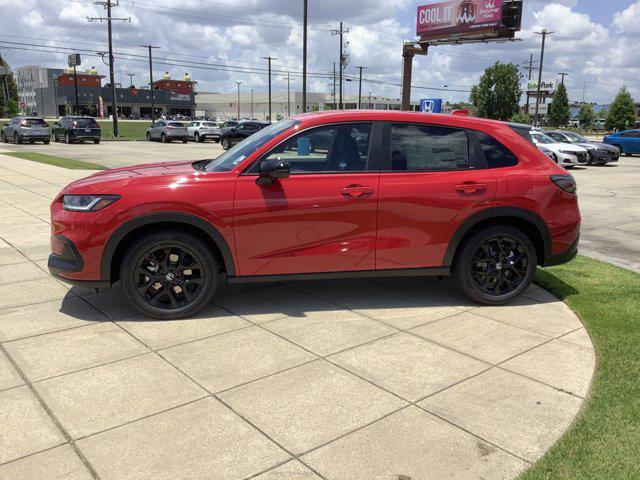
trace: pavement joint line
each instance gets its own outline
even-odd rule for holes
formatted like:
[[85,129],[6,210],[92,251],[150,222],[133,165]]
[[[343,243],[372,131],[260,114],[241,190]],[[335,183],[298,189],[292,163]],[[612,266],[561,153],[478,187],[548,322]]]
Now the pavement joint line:
[[51,331],[38,333],[21,337],[15,338],[8,340],[0,340],[0,343],[7,344],[23,340],[35,338],[51,334],[58,333],[66,332],[74,330],[88,327],[94,325],[104,323],[111,320],[106,319],[101,321],[97,320],[95,321],[91,320],[87,320],[87,323],[82,325],[78,325]]
[[[0,464],[0,467],[6,466],[24,459],[40,454],[50,451],[65,445],[68,445],[69,443],[65,441],[65,442],[59,444],[51,447],[21,456]],[[23,387],[26,385],[22,385]]]
[[485,439],[479,435],[465,428],[460,426],[444,417],[433,412],[419,405],[414,405],[419,408],[425,412],[436,417],[452,426],[457,428],[478,439],[524,462],[529,466],[533,465],[533,462],[522,457],[493,442],[489,441]]
[[[31,175],[25,173],[11,168],[9,166],[3,165],[3,168],[14,173],[46,183],[60,188],[60,189],[64,188],[55,183],[49,182],[38,177]],[[21,160],[24,162],[39,163],[37,162],[32,162],[29,160],[22,159],[17,157],[7,156],[12,160]],[[19,188],[23,188],[23,187],[15,185],[3,179],[2,181],[4,181],[15,187]],[[45,174],[48,173],[47,170],[41,170],[41,172]],[[65,167],[56,167],[62,169]],[[8,153],[13,153],[12,151]]]
[[[95,480],[100,480],[100,478],[91,464],[82,453],[76,445],[74,440],[68,432],[64,428],[61,423],[53,413],[47,404],[25,374],[2,344],[0,344],[0,350],[9,360],[26,385],[42,407],[52,420],[54,424],[62,434],[66,441],[71,447],[73,449]],[[64,442],[57,446],[64,445]]]

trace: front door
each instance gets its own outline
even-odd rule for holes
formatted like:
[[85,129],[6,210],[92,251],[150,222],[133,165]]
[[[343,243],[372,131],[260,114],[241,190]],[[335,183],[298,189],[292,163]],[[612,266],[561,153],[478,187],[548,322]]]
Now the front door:
[[369,270],[375,269],[375,241],[379,172],[374,160],[375,138],[381,137],[381,125],[359,123],[324,126],[303,132],[287,140],[260,160],[280,158],[290,164],[291,177],[272,181],[271,185],[257,185],[260,161],[237,179],[234,213],[234,227],[239,268],[242,276]]
[[462,129],[439,126],[400,123],[387,125],[387,168],[381,172],[380,180],[376,268],[380,270],[414,268],[438,267],[443,265],[444,256],[450,240],[462,221],[477,212],[490,207],[496,195],[496,181],[492,170],[481,168],[484,158],[479,143]]

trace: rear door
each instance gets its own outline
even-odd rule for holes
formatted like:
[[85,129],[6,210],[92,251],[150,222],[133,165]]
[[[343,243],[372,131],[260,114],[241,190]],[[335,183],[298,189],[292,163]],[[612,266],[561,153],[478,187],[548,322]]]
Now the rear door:
[[623,143],[624,141],[624,148],[625,152],[635,154],[640,153],[640,131],[631,131],[621,134],[624,138]]
[[288,139],[260,160],[279,158],[290,163],[291,177],[276,180],[270,185],[257,185],[259,162],[237,179],[235,202],[234,227],[239,268],[242,276],[370,270],[375,269],[375,246],[379,169],[379,155],[382,136],[382,124],[359,123],[329,125],[308,130]]
[[491,206],[496,196],[496,181],[491,170],[486,169],[486,161],[475,135],[462,129],[435,125],[400,123],[385,124],[385,147],[386,164],[380,176],[380,184],[377,239],[376,246],[376,269],[398,269],[442,266],[448,244],[459,225],[468,217]]

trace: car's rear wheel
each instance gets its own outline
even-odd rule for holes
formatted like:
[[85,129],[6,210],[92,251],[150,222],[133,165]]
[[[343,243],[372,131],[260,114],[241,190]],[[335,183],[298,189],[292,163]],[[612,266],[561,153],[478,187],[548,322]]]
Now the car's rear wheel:
[[17,144],[22,144],[22,138],[16,133],[14,133],[14,143]]
[[1,136],[2,143],[8,143],[8,140],[5,135],[4,132],[0,132],[0,136]]
[[148,131],[146,134],[146,137],[147,141],[151,142],[152,140],[151,135]]
[[43,140],[44,145],[49,145],[50,143],[50,139],[48,138]]
[[167,141],[167,137],[163,132],[161,135],[161,142],[163,143],[167,143],[168,139]]
[[535,274],[537,266],[537,257],[536,250],[530,238],[520,230],[512,227],[504,226],[492,226],[479,231],[471,236],[465,243],[455,261],[454,272],[462,289],[470,298],[479,303],[489,305],[499,305],[507,303],[519,295],[528,288]]
[[195,132],[194,137],[194,141],[197,142],[201,142],[200,136],[199,132]]
[[121,264],[120,279],[127,297],[133,306],[143,314],[160,319],[173,319],[185,317],[195,313],[208,304],[216,289],[218,268],[212,251],[197,237],[178,231],[167,231],[146,235],[134,243],[126,253]]
[[224,150],[229,150],[231,147],[231,143],[229,139],[225,137],[221,141],[221,145]]
[[69,134],[67,133],[65,133],[65,143],[67,144],[71,144],[71,140]]
[[101,140],[99,139],[94,139],[93,142],[95,144],[100,144]]

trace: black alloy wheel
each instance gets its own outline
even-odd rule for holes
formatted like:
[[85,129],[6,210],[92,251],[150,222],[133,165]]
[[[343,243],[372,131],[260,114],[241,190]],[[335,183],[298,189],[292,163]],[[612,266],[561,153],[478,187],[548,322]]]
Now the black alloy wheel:
[[22,138],[16,133],[14,133],[14,143],[17,144],[22,144]]
[[493,226],[480,231],[467,240],[455,262],[455,273],[465,293],[477,302],[490,305],[498,305],[507,303],[528,288],[534,276],[537,266],[537,254],[534,246],[528,236],[516,228],[505,226]]
[[222,139],[221,144],[221,145],[224,150],[229,150],[231,147],[231,143],[229,139],[225,137],[225,138]]
[[132,246],[123,259],[120,277],[130,302],[144,314],[161,319],[171,319],[180,318],[194,313],[204,307],[210,301],[217,283],[217,269],[215,258],[209,248],[197,238],[182,232],[160,232],[141,239]]

